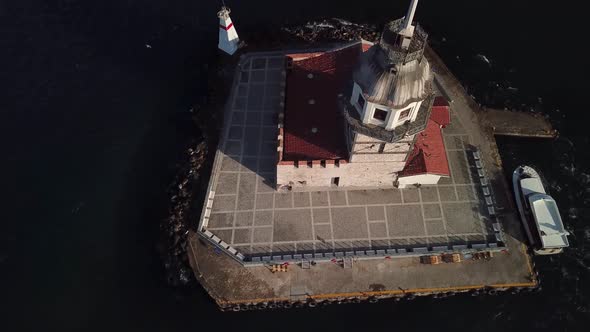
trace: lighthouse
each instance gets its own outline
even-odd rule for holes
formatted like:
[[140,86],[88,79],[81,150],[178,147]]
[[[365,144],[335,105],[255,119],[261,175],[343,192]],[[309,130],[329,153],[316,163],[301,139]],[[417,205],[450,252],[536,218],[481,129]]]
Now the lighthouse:
[[231,11],[228,7],[223,6],[217,14],[219,18],[219,39],[218,48],[223,51],[230,55],[232,55],[237,51],[239,42],[239,38],[237,32],[229,15]]

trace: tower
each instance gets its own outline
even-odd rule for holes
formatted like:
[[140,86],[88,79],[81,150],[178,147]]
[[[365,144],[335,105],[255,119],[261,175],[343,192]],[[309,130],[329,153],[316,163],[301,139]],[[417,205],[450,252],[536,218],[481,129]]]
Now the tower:
[[406,16],[386,24],[379,42],[370,47],[360,58],[359,63],[353,75],[353,86],[349,101],[343,102],[343,111],[347,126],[347,139],[350,163],[365,163],[381,185],[392,185],[397,179],[397,173],[404,168],[415,142],[415,135],[425,129],[430,115],[433,98],[432,82],[433,76],[428,62],[423,55],[427,40],[427,34],[418,26],[412,23],[418,0],[412,0]]
[[219,39],[218,48],[232,56],[237,50],[239,42],[239,38],[237,32],[229,15],[231,11],[228,7],[223,6],[217,14],[219,18]]
[[290,190],[301,187],[322,187],[331,186],[377,188],[401,187],[418,184],[435,184],[443,176],[448,176],[448,164],[440,127],[449,124],[447,120],[437,122],[431,117],[434,94],[432,85],[433,75],[424,53],[428,35],[417,25],[412,24],[418,0],[413,0],[405,17],[386,24],[379,42],[366,49],[369,43],[361,42],[323,52],[287,54],[285,103],[284,114],[279,115],[276,182],[277,188]]

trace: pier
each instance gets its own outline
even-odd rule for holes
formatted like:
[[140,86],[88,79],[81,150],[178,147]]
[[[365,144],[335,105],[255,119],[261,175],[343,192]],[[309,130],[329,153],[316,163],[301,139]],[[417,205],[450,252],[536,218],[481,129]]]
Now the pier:
[[[216,155],[207,195],[197,232],[190,234],[189,257],[196,277],[222,309],[237,309],[353,301],[432,294],[505,290],[536,287],[537,281],[521,232],[521,225],[512,202],[511,192],[503,174],[494,136],[511,132],[523,135],[552,131],[544,122],[529,123],[528,117],[518,117],[529,126],[520,127],[503,111],[484,112],[466,93],[459,82],[431,49],[427,48],[425,55],[435,69],[435,81],[438,93],[449,99],[451,106],[451,124],[442,130],[452,176],[436,185],[417,188],[369,190],[340,188],[278,192],[271,186],[275,178],[277,125],[283,106],[285,79],[284,52],[242,54],[234,79],[231,96],[225,111],[225,125]],[[466,259],[461,262],[430,265],[421,263],[420,256],[460,253]],[[489,259],[472,260],[480,253],[491,255]],[[273,272],[273,265],[286,267],[284,272]]]
[[492,130],[495,135],[506,136],[549,138],[555,138],[558,134],[551,124],[546,118],[539,114],[535,114],[505,110],[491,109],[485,108],[481,114],[481,120],[484,125]]
[[475,102],[464,90],[460,82],[430,47],[426,47],[426,51],[428,58],[432,65],[438,77],[444,76],[446,83],[442,88],[440,80],[436,80],[435,83],[445,97],[451,101],[455,98],[458,98],[472,109],[474,115],[477,115],[479,122],[484,130],[491,131],[493,135],[506,136],[548,138],[555,138],[558,134],[548,119],[540,114],[508,110],[504,110],[482,107]]

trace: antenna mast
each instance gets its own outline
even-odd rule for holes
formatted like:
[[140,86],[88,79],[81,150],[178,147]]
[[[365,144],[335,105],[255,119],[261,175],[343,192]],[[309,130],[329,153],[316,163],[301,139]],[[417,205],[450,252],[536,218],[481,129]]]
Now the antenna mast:
[[405,17],[404,28],[405,29],[409,29],[412,24],[412,23],[415,13],[418,4],[418,0],[412,0],[411,4]]

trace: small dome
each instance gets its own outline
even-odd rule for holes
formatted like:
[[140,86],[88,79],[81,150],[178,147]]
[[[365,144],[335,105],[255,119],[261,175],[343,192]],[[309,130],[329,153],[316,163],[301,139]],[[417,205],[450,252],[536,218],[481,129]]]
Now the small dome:
[[[423,55],[428,36],[420,26],[411,26],[411,30],[408,34],[403,25],[404,18],[390,22],[385,26],[379,43],[375,44],[360,57],[359,64],[354,74],[354,80],[362,88],[364,98],[371,102],[395,108],[404,107],[413,102],[422,100],[431,93],[432,89],[431,85],[432,75],[429,64]],[[409,44],[404,44],[406,40]]]
[[386,52],[380,44],[374,45],[361,56],[359,64],[354,74],[354,80],[362,88],[364,98],[370,102],[393,107],[404,107],[413,102],[423,100],[432,90],[432,75],[428,61],[424,58],[417,60],[413,60],[406,63],[392,64]]

